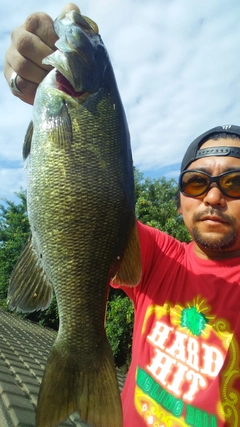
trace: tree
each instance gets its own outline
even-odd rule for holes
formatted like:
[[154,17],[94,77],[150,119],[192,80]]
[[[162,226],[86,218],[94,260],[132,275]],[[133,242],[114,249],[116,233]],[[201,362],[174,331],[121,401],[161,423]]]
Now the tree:
[[130,363],[131,347],[132,339],[133,325],[134,311],[132,303],[128,297],[120,295],[115,295],[112,300],[108,301],[107,305],[106,322],[106,333],[112,349],[116,365],[120,367],[124,366],[128,368]]
[[26,197],[26,192],[22,190],[16,194],[21,202],[17,204],[8,200],[4,200],[5,204],[0,204],[0,299],[6,299],[9,280],[12,271],[15,264],[24,245],[28,239],[30,232],[30,228],[27,214]]
[[181,241],[189,242],[191,239],[189,234],[185,227],[182,217],[178,214],[177,205],[178,187],[174,179],[167,180],[166,178],[162,177],[158,179],[154,179],[146,178],[145,181],[140,173],[135,169],[135,180],[136,202],[136,215],[139,220],[145,224],[159,229],[173,236]]

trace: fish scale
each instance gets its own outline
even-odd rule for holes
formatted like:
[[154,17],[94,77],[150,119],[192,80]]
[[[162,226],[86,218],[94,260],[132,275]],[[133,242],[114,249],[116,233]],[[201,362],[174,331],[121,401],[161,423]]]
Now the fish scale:
[[55,21],[55,29],[60,38],[56,45],[58,49],[43,61],[55,67],[38,87],[33,110],[33,120],[28,129],[23,151],[26,158],[29,154],[27,199],[31,236],[11,276],[8,298],[10,308],[25,311],[44,309],[50,304],[54,289],[59,313],[59,330],[46,366],[39,394],[36,417],[36,427],[55,427],[73,412],[78,412],[84,422],[94,427],[122,427],[122,415],[120,397],[112,352],[105,333],[105,313],[110,281],[133,286],[139,282],[141,275],[141,262],[134,210],[134,184],[129,132],[125,115],[108,55],[94,24],[73,10]]

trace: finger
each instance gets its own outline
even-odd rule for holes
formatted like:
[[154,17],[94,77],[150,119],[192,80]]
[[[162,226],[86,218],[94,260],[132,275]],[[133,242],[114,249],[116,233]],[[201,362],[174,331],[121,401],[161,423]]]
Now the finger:
[[34,13],[29,16],[26,21],[24,25],[25,31],[30,33],[34,35],[39,39],[47,46],[51,49],[55,51],[55,43],[58,38],[54,30],[53,23],[53,19],[48,15],[44,13],[40,12],[36,13]]
[[[9,50],[8,56],[13,58],[10,63],[12,67],[16,66],[19,61],[19,56],[23,57],[31,61],[47,71],[49,71],[49,67],[41,63],[44,58],[49,55],[53,52],[53,49],[46,44],[36,35],[24,30],[20,26],[12,34],[12,42],[11,46]],[[26,71],[27,73],[27,69],[23,71],[18,68],[14,70],[24,77],[28,77],[24,75]],[[18,65],[23,67],[23,61]],[[11,63],[15,60],[15,64]]]
[[41,68],[29,60],[28,60],[17,53],[13,56],[8,53],[11,50],[10,47],[6,54],[4,66],[4,74],[9,86],[13,72],[17,72],[18,75],[15,81],[20,93],[15,92],[10,86],[10,88],[13,94],[28,103],[33,104],[34,98],[38,85],[46,75],[49,72]]
[[[67,12],[72,10],[76,10],[79,13],[81,13],[80,10],[76,4],[72,3],[69,3],[65,5],[62,10],[61,13]],[[99,29],[97,24],[92,20],[89,18],[85,16],[84,17],[84,18],[96,33],[99,33]]]
[[78,11],[76,12],[80,13],[80,10],[76,4],[72,3],[67,3],[69,4],[66,4],[63,8],[61,12],[67,12],[73,10]]
[[[18,74],[15,80],[17,87],[20,91],[20,93],[14,90],[10,87],[11,91],[12,91],[13,95],[19,98],[23,101],[29,104],[33,105],[34,100],[37,88],[38,88],[38,84],[21,78]],[[14,72],[10,65],[6,64],[4,69],[4,73],[7,81],[9,85],[10,86],[11,75],[12,76]]]
[[[19,52],[12,53],[12,48],[9,48],[6,53],[5,58],[5,75],[8,81],[9,81],[11,70],[12,69],[23,79],[30,81],[34,83],[39,84],[43,79],[51,68],[44,69],[41,63],[39,64],[32,61],[18,53]],[[7,70],[10,66],[10,72]]]

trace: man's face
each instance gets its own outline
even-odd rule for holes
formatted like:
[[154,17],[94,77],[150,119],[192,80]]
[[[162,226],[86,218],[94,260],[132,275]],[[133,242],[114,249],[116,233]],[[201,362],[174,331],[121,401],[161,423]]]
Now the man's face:
[[[195,197],[188,197],[180,193],[180,207],[179,211],[183,216],[185,224],[193,239],[196,254],[202,258],[219,259],[240,256],[240,199],[233,199],[222,194],[216,183],[212,183],[208,191],[201,196]],[[200,158],[189,165],[188,169],[199,169],[206,172],[212,176],[218,175],[228,170],[233,169],[240,168],[240,159],[232,157],[217,156]],[[210,140],[204,143],[201,148],[217,146],[236,146],[240,147],[240,140],[222,138],[218,140]]]

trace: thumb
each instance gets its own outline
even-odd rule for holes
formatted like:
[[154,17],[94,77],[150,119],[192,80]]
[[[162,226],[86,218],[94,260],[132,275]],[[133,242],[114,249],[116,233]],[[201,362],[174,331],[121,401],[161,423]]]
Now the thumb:
[[63,8],[61,12],[67,12],[73,10],[78,11],[76,12],[80,13],[80,10],[76,4],[72,3],[67,3],[69,4],[66,4]]
[[[65,5],[62,10],[61,13],[63,13],[74,10],[78,12],[79,13],[81,13],[80,10],[76,4],[72,3],[69,3]],[[85,16],[82,17],[87,21],[87,22],[92,28],[95,33],[99,33],[99,30],[97,25],[94,21],[89,18]]]

